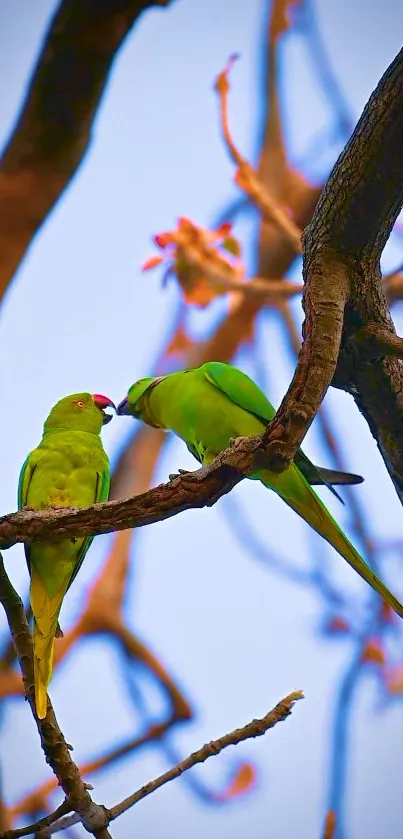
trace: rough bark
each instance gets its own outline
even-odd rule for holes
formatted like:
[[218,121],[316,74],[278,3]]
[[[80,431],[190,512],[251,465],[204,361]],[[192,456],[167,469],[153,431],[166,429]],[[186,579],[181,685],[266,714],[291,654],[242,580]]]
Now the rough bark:
[[[265,449],[268,455],[276,455],[278,467],[282,468],[290,461],[303,438],[330,384],[343,388],[353,395],[376,440],[401,501],[403,497],[403,369],[401,359],[390,357],[396,353],[395,332],[381,280],[380,257],[403,202],[403,50],[386,71],[366,106],[353,134],[335,165],[319,200],[313,217],[304,234],[304,299],[305,319],[302,345],[295,374],[275,420],[266,434]],[[369,359],[362,327],[369,325],[373,331],[369,339],[373,343],[374,331],[379,328],[385,348]],[[391,335],[389,356],[385,334]]]

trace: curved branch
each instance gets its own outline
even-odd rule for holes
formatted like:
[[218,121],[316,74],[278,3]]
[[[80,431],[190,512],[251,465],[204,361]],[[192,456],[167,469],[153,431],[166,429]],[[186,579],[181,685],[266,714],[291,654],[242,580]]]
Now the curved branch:
[[244,477],[262,465],[260,446],[263,436],[239,439],[234,446],[222,452],[209,466],[174,478],[170,483],[160,485],[140,495],[122,500],[112,501],[83,508],[54,508],[38,512],[26,510],[0,517],[0,547],[6,549],[19,542],[99,534],[148,525],[171,517],[188,509],[211,506]]
[[330,384],[343,388],[353,394],[374,435],[400,498],[403,503],[403,370],[400,360],[388,356],[368,360],[361,332],[359,346],[352,347],[355,333],[368,323],[377,324],[382,334],[395,333],[383,288],[379,263],[381,254],[403,202],[403,158],[401,151],[403,136],[403,49],[385,73],[366,106],[354,132],[337,162],[321,194],[313,217],[304,234],[304,302],[305,318],[302,344],[294,377],[275,419],[266,432],[264,449],[268,459],[282,469],[292,460]]
[[[117,818],[140,801],[167,783],[175,779],[196,765],[205,761],[211,757],[217,755],[230,745],[236,745],[248,739],[264,735],[270,729],[290,716],[296,702],[304,698],[303,692],[298,690],[291,693],[283,699],[269,712],[262,718],[253,720],[241,728],[236,729],[230,733],[209,742],[173,767],[158,777],[149,782],[113,807],[109,812],[111,822]],[[53,834],[75,824],[80,820],[74,815],[53,824],[48,832]]]

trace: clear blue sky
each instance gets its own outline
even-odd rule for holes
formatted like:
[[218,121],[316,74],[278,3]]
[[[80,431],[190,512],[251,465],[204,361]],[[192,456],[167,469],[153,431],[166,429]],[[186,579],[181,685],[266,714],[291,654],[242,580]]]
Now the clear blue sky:
[[[232,51],[243,56],[232,75],[231,116],[236,141],[247,155],[255,154],[259,113],[260,54],[265,2],[177,0],[168,11],[147,12],[119,54],[96,123],[92,148],[79,172],[31,248],[5,305],[0,324],[0,382],[4,396],[0,424],[3,447],[0,510],[15,510],[18,473],[27,452],[37,444],[49,406],[66,393],[88,389],[122,399],[131,381],[149,372],[174,315],[177,297],[174,286],[163,292],[157,274],[142,275],[138,266],[151,254],[150,234],[171,227],[180,214],[206,225],[234,194],[233,171],[219,137],[213,80]],[[258,786],[246,798],[222,808],[204,804],[182,780],[171,783],[114,824],[112,836],[146,835],[154,839],[244,838],[319,837],[328,798],[330,748],[334,708],[341,675],[352,656],[349,641],[331,643],[319,634],[324,611],[315,593],[275,576],[240,547],[227,522],[233,502],[229,497],[211,510],[192,511],[142,531],[138,536],[126,606],[130,624],[172,670],[197,710],[195,721],[174,733],[169,741],[181,755],[265,712],[287,692],[301,687],[307,695],[290,720],[263,738],[238,746],[196,770],[201,780],[220,790],[237,762],[250,759],[259,765]],[[368,674],[354,702],[345,812],[346,839],[400,839],[403,821],[401,786],[403,742],[402,707],[399,701],[379,712],[379,684]],[[99,641],[83,644],[54,678],[50,692],[66,739],[74,743],[76,760],[84,759],[133,731],[133,707],[120,685],[120,664],[114,648]],[[373,88],[401,44],[403,10],[400,1],[365,0],[317,0],[317,24],[354,123]],[[355,490],[368,511],[374,535],[401,538],[403,514],[367,427],[348,396],[332,391],[327,398],[351,469],[366,476],[366,483]],[[283,99],[289,149],[297,161],[307,156],[307,174],[322,174],[338,150],[337,138],[320,160],[308,156],[312,139],[332,119],[332,110],[317,84],[304,39],[290,37],[284,50]],[[0,9],[0,76],[3,80],[0,108],[0,139],[6,141],[55,1],[3,0]],[[332,578],[345,590],[355,591],[365,603],[367,592],[347,566],[313,536],[279,500],[259,486],[245,482],[232,493],[263,542],[304,566],[314,544],[332,569]],[[1,735],[0,754],[6,798],[12,802],[49,775],[38,745],[35,727],[25,704],[20,700],[8,702]],[[154,745],[94,778],[96,799],[109,806],[168,767],[159,747]],[[259,358],[270,358],[270,399],[278,403],[293,371],[272,319],[263,316],[259,326]],[[62,610],[65,629],[78,613],[84,592],[107,554],[109,538],[98,538]],[[182,445],[174,442],[159,465],[157,483],[179,466],[195,466]],[[132,425],[122,417],[105,428],[104,440],[113,460]],[[22,547],[15,547],[6,557],[9,573],[22,594],[28,583]],[[403,596],[401,557],[392,555],[386,573]],[[349,510],[325,497],[341,524],[349,531]],[[319,461],[323,457],[314,427],[304,449]],[[392,268],[403,249],[399,242],[391,245],[384,264]],[[158,715],[160,701],[145,682],[146,699]],[[243,356],[238,361],[257,378],[256,359]],[[395,320],[402,333],[403,319],[395,309]]]

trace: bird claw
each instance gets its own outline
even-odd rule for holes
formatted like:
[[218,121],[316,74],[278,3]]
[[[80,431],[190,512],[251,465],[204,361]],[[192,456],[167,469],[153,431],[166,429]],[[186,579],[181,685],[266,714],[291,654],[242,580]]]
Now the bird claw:
[[173,481],[174,480],[178,477],[185,475],[190,474],[189,470],[179,469],[178,468],[177,472],[171,473],[169,475],[169,481]]
[[55,638],[60,638],[64,637],[64,634],[59,624],[58,622],[55,634]]
[[211,471],[209,466],[208,465],[200,467],[195,473],[196,475],[198,480],[204,480],[204,479],[210,472]]
[[236,437],[231,437],[229,440],[229,447],[231,448],[235,448],[242,444],[243,442],[246,438],[243,436],[240,436]]

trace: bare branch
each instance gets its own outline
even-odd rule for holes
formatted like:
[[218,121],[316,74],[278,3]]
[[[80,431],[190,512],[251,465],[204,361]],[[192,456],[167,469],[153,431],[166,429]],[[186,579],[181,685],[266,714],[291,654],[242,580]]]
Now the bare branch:
[[352,339],[354,349],[359,352],[361,359],[365,358],[367,360],[378,358],[385,356],[393,356],[399,358],[403,358],[403,339],[390,330],[376,323],[368,322],[353,334]]
[[[210,742],[155,779],[149,782],[109,810],[111,821],[117,818],[144,798],[198,764],[203,762],[213,756],[217,755],[224,749],[231,745],[236,745],[245,740],[261,736],[278,723],[285,720],[291,713],[294,703],[304,697],[303,691],[294,691],[282,700],[263,718],[254,720],[243,727],[236,729],[230,733]],[[52,833],[60,831],[78,822],[77,816],[71,816],[53,825]]]
[[397,269],[383,276],[383,285],[389,303],[391,304],[403,298],[403,267],[401,264]]
[[228,151],[233,161],[238,167],[235,180],[240,187],[258,207],[267,221],[271,222],[282,231],[292,245],[296,253],[302,253],[301,236],[301,231],[287,214],[280,204],[269,192],[267,188],[251,165],[240,153],[233,142],[229,126],[228,109],[228,103],[229,83],[228,78],[229,72],[237,56],[231,56],[224,70],[217,77],[215,88],[220,98],[220,114],[222,134]]
[[211,506],[224,494],[247,475],[267,462],[261,448],[264,435],[256,437],[240,438],[235,445],[222,452],[209,466],[178,477],[168,484],[162,484],[147,492],[129,499],[96,504],[86,508],[63,508],[33,512],[29,510],[9,514],[0,518],[0,544],[3,549],[24,541],[39,541],[44,539],[105,533],[143,526],[167,519],[187,509]]
[[11,825],[11,821],[9,817],[9,813],[4,801],[3,796],[3,792],[2,773],[0,773],[0,833],[8,830]]
[[326,816],[324,827],[323,835],[323,839],[334,839],[336,827],[336,815],[333,811],[329,811]]
[[106,0],[101,4],[95,0],[62,0],[49,27],[19,118],[0,161],[0,301],[4,295],[33,238],[79,166],[89,146],[92,127],[115,55],[133,25],[144,10],[153,6],[167,6],[170,0]]
[[302,691],[295,691],[283,699],[263,718],[254,720],[243,727],[236,729],[230,733],[210,742],[195,752],[168,771],[146,785],[111,809],[111,819],[116,818],[145,797],[168,782],[174,779],[197,764],[203,762],[212,756],[217,755],[224,749],[231,745],[236,745],[244,740],[260,736],[279,722],[283,721],[291,714],[294,703],[304,696]]
[[43,829],[48,827],[70,812],[72,808],[65,800],[54,812],[42,818],[31,824],[18,829],[13,829],[0,833],[0,839],[20,839],[20,837],[28,836],[43,830]]

